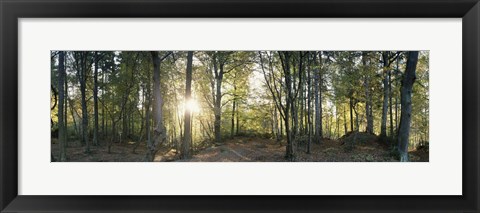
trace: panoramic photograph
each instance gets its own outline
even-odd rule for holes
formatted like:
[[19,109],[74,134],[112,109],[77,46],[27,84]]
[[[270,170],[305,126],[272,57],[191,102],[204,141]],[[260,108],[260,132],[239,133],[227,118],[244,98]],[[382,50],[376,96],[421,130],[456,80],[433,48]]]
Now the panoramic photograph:
[[429,162],[429,51],[397,51],[51,51],[50,121],[51,131],[51,162],[302,162]]

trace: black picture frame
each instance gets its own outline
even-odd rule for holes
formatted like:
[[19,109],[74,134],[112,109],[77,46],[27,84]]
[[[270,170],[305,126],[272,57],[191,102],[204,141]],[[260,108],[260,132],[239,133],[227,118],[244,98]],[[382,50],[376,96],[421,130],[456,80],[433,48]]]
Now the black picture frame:
[[[238,212],[404,212],[479,212],[479,148],[478,144],[479,60],[479,24],[480,6],[477,0],[241,0],[115,0],[0,0],[1,35],[0,40],[0,129],[0,212],[7,212]],[[150,17],[218,17],[222,18],[243,17],[304,17],[387,18],[391,17],[404,18],[462,18],[462,34],[463,68],[462,72],[463,146],[463,179],[463,196],[18,196],[18,188],[18,75],[18,18],[63,18],[65,17],[111,18]]]

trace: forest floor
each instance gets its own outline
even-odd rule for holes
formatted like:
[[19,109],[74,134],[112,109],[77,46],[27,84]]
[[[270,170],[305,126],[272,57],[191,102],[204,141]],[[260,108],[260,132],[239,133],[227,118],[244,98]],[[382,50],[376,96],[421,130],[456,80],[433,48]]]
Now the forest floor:
[[[176,150],[164,147],[160,149],[155,157],[154,161],[158,162],[171,161],[183,162],[187,161],[192,162],[282,162],[286,161],[284,157],[286,141],[278,142],[274,139],[255,137],[235,137],[227,140],[221,144],[216,144],[198,151],[188,160],[182,160]],[[398,162],[387,145],[379,141],[377,136],[364,133],[351,133],[337,140],[331,140],[324,137],[320,143],[312,142],[310,155],[306,153],[306,142],[299,143],[296,148],[296,162]],[[90,154],[84,154],[84,148],[78,143],[71,143],[67,149],[68,157],[68,161],[75,162],[136,162],[143,161],[145,154],[145,145],[138,146],[135,153],[131,152],[137,144],[133,142],[115,143],[111,148],[111,154],[107,154],[107,146],[91,146],[91,150]],[[409,152],[409,160],[413,162],[429,162],[429,156],[428,149],[422,149]],[[53,156],[58,156],[58,146],[52,143],[52,152]]]

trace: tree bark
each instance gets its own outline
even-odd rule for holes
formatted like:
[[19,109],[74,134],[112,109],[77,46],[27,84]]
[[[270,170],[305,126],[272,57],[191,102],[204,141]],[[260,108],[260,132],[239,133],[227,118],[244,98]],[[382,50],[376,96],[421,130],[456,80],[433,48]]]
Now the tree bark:
[[412,98],[413,84],[416,79],[416,67],[418,59],[418,51],[409,51],[408,54],[407,63],[405,72],[403,76],[401,88],[401,107],[400,124],[398,132],[398,149],[400,156],[400,161],[404,162],[408,162],[408,149],[410,129],[411,116],[412,106]]
[[319,63],[318,67],[314,70],[314,85],[315,103],[314,101],[315,107],[315,132],[314,141],[318,143],[320,142],[322,135],[322,118],[321,87],[321,79],[320,74],[321,76],[322,56],[322,52],[318,52],[319,59]]
[[79,74],[79,78],[81,94],[82,119],[82,138],[85,144],[85,153],[88,154],[90,153],[90,146],[88,136],[88,113],[86,101],[86,79],[88,52],[83,51],[85,52],[80,52],[80,57],[75,60],[80,59],[80,63],[79,67],[77,67]]
[[[292,76],[290,68],[290,55],[288,51],[283,53],[279,53],[282,61],[282,65],[284,73],[285,83],[285,92],[287,96],[284,112],[284,119],[287,137],[286,155],[285,158],[290,161],[294,161],[295,159],[294,146],[294,142],[292,136],[292,131],[290,125],[291,121],[293,124],[293,119],[289,118],[290,114],[294,109],[292,108],[293,104],[292,83]],[[283,58],[281,57],[283,54]]]
[[394,138],[394,133],[393,116],[393,103],[392,98],[393,94],[392,89],[392,83],[391,72],[389,72],[389,91],[390,89],[389,98],[389,115],[390,125],[390,137],[393,138]]
[[64,117],[65,135],[65,146],[68,147],[68,110],[68,80],[66,72],[66,66],[65,68],[66,63],[66,59],[64,59],[64,65],[63,65],[65,70],[64,85],[65,93],[64,98],[65,96],[64,101],[65,105],[63,109],[64,109]]
[[[189,107],[185,107],[184,114],[184,136],[183,147],[183,158],[185,159],[189,159],[190,157],[190,146],[192,138],[191,133],[191,114],[192,112],[187,108]],[[190,50],[187,54],[186,80],[186,84],[185,101],[184,100],[185,106],[190,102],[191,98],[191,94],[192,72],[192,68],[193,52]]]
[[346,135],[348,132],[347,125],[346,114],[346,110],[344,105],[343,107],[343,113],[344,127],[344,134]]
[[[313,127],[311,119],[312,110],[311,109],[312,92],[311,87],[312,82],[311,75],[311,63],[308,63],[307,68],[307,102],[307,119],[308,135],[307,150],[307,154],[310,154],[311,152],[311,147],[312,137]],[[308,57],[310,58],[309,54]]]
[[366,99],[365,110],[366,114],[367,122],[366,132],[372,134],[373,134],[373,128],[374,130],[373,123],[373,116],[371,99],[370,92],[370,83],[369,70],[367,66],[367,54],[366,52],[362,52],[362,60],[364,71],[365,80],[364,81]]
[[231,124],[231,136],[233,139],[235,127],[235,119],[236,101],[234,97],[232,105]]
[[215,118],[214,123],[215,143],[221,143],[221,102],[222,96],[221,89],[223,77],[223,67],[224,65],[221,61],[219,64],[217,52],[215,53],[213,57],[214,68],[215,76],[215,83],[216,87],[214,107],[214,114]]
[[353,93],[351,91],[349,100],[350,114],[350,128],[353,133],[354,130],[354,123],[353,112],[354,108],[353,97],[352,98]]
[[93,145],[97,146],[99,145],[98,140],[98,125],[99,127],[98,120],[98,63],[99,59],[98,52],[95,52],[95,56],[94,77],[94,87],[93,91],[94,107],[94,124]]
[[157,151],[157,146],[162,143],[167,139],[166,129],[163,123],[163,113],[162,109],[163,103],[163,99],[161,91],[160,80],[160,69],[161,63],[164,58],[171,53],[167,53],[162,59],[159,56],[159,52],[155,51],[151,51],[151,53],[154,69],[153,67],[154,83],[154,92],[153,90],[154,98],[153,108],[154,114],[154,121],[155,123],[153,139],[147,146],[147,151],[145,161],[153,161]]
[[59,137],[58,135],[59,148],[60,152],[59,161],[63,162],[67,160],[66,155],[66,149],[65,124],[64,120],[66,116],[64,118],[64,110],[67,111],[64,108],[64,92],[65,74],[64,59],[65,61],[64,52],[60,50],[59,55],[58,78],[58,97],[59,95],[58,102],[58,127],[59,133],[58,131]]
[[235,127],[235,118],[236,102],[237,96],[236,91],[237,93],[236,78],[236,74],[234,75],[233,84],[233,89],[234,87],[233,96],[232,106],[231,121],[231,130],[230,137],[232,137],[233,139]]
[[236,106],[237,104],[236,111],[236,115],[235,113],[236,121],[236,131],[235,129],[236,133],[234,134],[238,135],[240,130],[239,127],[240,129],[239,116],[239,104],[237,101]]
[[387,114],[388,106],[389,92],[390,94],[389,87],[389,79],[388,79],[390,71],[388,66],[389,54],[391,54],[387,51],[382,52],[383,68],[384,71],[383,76],[384,76],[383,83],[383,92],[384,90],[383,99],[382,111],[381,126],[381,131],[380,136],[381,138],[385,138],[387,136],[386,132]]

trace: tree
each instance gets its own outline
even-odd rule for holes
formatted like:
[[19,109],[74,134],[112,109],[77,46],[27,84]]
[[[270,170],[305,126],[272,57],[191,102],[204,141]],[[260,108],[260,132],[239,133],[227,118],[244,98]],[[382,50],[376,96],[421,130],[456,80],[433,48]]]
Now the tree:
[[158,51],[151,51],[151,53],[153,64],[154,86],[154,104],[153,102],[154,119],[155,125],[153,139],[147,146],[147,151],[145,159],[147,161],[153,161],[156,153],[158,151],[157,146],[162,143],[167,139],[166,129],[163,123],[163,112],[162,108],[163,102],[162,94],[160,86],[160,82],[161,78],[160,73],[160,68],[162,61],[166,59],[172,52],[166,52],[161,58]]
[[184,117],[184,121],[185,129],[184,127],[185,134],[184,132],[183,151],[183,155],[184,159],[186,159],[190,158],[190,146],[192,138],[191,137],[191,108],[187,107],[187,104],[190,102],[191,98],[191,93],[192,71],[192,67],[193,53],[194,52],[190,51],[187,54],[187,58],[186,79],[186,85],[185,98],[184,105],[185,103]]
[[418,51],[409,51],[408,54],[407,63],[405,72],[403,76],[401,88],[401,108],[400,123],[398,131],[398,149],[400,156],[400,161],[404,162],[408,161],[408,148],[410,132],[410,128],[412,107],[412,92],[413,85],[416,79],[416,69],[418,58]]
[[370,75],[369,66],[367,66],[368,54],[366,51],[362,52],[362,60],[363,68],[364,74],[363,72],[364,78],[365,96],[365,110],[366,114],[367,122],[366,132],[373,134],[373,117],[372,102],[370,92],[371,94],[370,83]]
[[293,123],[290,113],[295,110],[294,105],[294,96],[292,86],[292,74],[290,65],[291,61],[291,53],[287,51],[282,52],[278,52],[281,63],[285,80],[285,84],[286,102],[284,109],[284,115],[285,127],[287,136],[287,140],[286,153],[285,158],[290,161],[295,161],[295,154],[293,137],[291,127],[291,123]]
[[[282,72],[277,73],[276,70],[274,56],[275,52],[259,52],[259,62],[262,70],[266,85],[271,94],[275,104],[284,122],[285,126],[285,130],[287,138],[287,143],[286,150],[285,159],[292,161],[294,161],[295,157],[294,152],[294,143],[292,138],[291,127],[290,129],[291,123],[291,104],[293,101],[293,97],[291,85],[292,85],[291,79],[290,60],[290,52],[277,52],[276,54],[281,62],[281,66]],[[285,98],[282,97],[282,93],[285,93]],[[267,63],[264,62],[266,57]]]
[[322,53],[321,50],[318,54],[319,58],[319,63],[318,67],[314,70],[314,93],[315,99],[314,103],[315,107],[315,137],[314,137],[316,142],[320,142],[322,135],[322,102],[321,87],[322,83],[321,74],[321,69],[323,65],[322,60]]
[[307,100],[307,124],[308,134],[307,151],[306,151],[309,155],[311,152],[311,145],[312,139],[313,125],[311,117],[312,113],[312,108],[311,110],[312,103],[311,105],[312,95],[312,91],[311,87],[312,83],[311,74],[311,68],[312,64],[310,60],[310,54],[308,54],[309,58],[307,68],[307,95],[308,93]]
[[395,54],[389,51],[384,51],[382,52],[383,74],[383,101],[382,110],[381,127],[380,138],[385,139],[387,135],[386,133],[387,125],[387,118],[391,88],[391,83],[390,85],[391,77],[391,69],[390,67],[391,63],[395,61],[400,55],[399,51]]
[[94,107],[94,128],[93,133],[94,131],[93,138],[93,145],[97,146],[99,144],[98,139],[98,128],[99,124],[98,117],[98,71],[99,67],[98,65],[100,58],[99,60],[99,55],[97,51],[96,50],[94,57],[94,61],[95,65],[94,70],[94,87],[93,91]]
[[80,85],[81,97],[82,119],[82,139],[85,145],[85,153],[90,154],[90,147],[88,135],[88,114],[86,94],[86,90],[87,72],[91,64],[89,64],[89,52],[85,51],[75,52],[75,59],[77,71],[77,75]]
[[67,111],[64,108],[64,94],[65,72],[65,66],[64,68],[65,60],[65,54],[62,50],[59,53],[58,81],[58,103],[59,101],[58,108],[58,121],[59,135],[58,139],[60,150],[59,162],[60,161],[65,161],[67,160],[66,155],[66,139],[65,135],[66,131],[64,120],[66,118],[63,110]]
[[[105,143],[107,157],[101,160],[118,160],[133,157],[124,155],[123,149],[132,147],[142,157],[135,159],[147,161],[188,159],[208,148],[233,144],[250,146],[249,142],[268,144],[255,144],[250,150],[270,150],[269,140],[279,146],[287,161],[315,159],[317,154],[326,153],[321,157],[333,156],[336,150],[328,149],[334,140],[363,142],[365,138],[373,138],[383,133],[390,145],[406,154],[409,146],[420,151],[428,144],[429,115],[428,52],[418,52],[414,83],[410,90],[410,113],[404,100],[407,75],[412,68],[412,60],[407,52],[376,51],[174,51],[51,51],[51,138],[57,138],[60,131],[66,145],[68,128],[81,146],[72,145],[68,150],[76,155],[65,153],[66,157],[62,159],[62,141],[53,146],[52,160],[77,160],[79,156],[86,159],[100,159],[96,156],[105,149],[99,145]],[[406,127],[409,134],[405,142],[396,137],[401,131],[404,136]],[[410,124],[405,127],[405,117],[410,114]],[[84,150],[85,154],[81,155],[77,149]],[[401,160],[409,160],[404,155]],[[237,153],[243,156],[244,150]],[[370,144],[356,143],[361,146]]]

